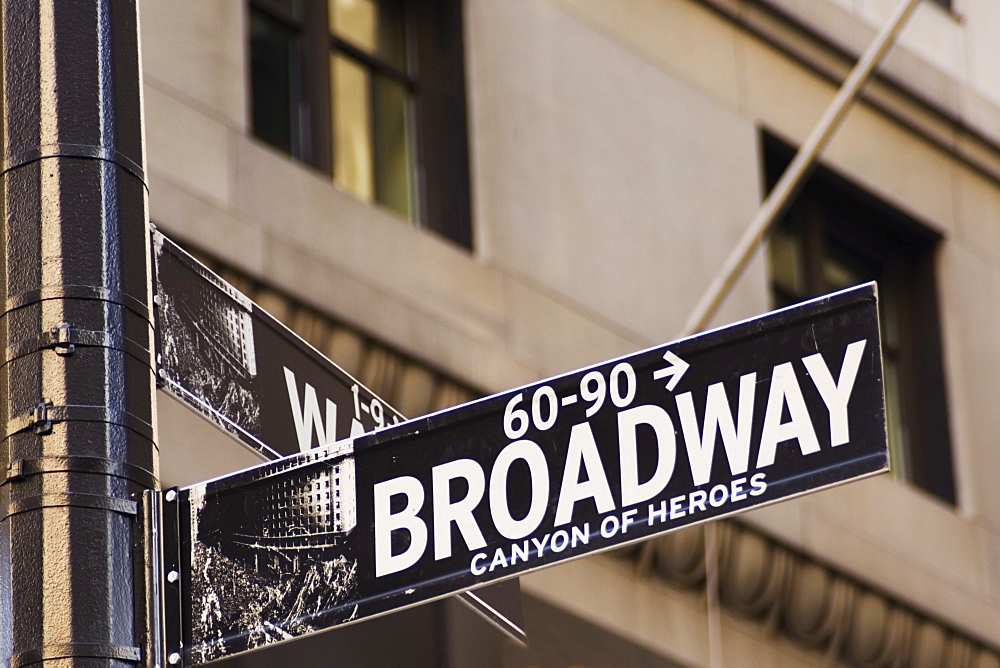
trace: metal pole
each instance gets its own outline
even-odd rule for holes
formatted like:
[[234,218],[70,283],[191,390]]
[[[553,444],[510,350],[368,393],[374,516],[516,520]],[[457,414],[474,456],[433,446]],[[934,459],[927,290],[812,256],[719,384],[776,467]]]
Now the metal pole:
[[706,570],[706,601],[707,611],[709,668],[716,668],[725,664],[722,655],[722,625],[719,590],[718,573],[719,558],[718,551],[718,522],[709,522],[704,525],[705,562]]
[[816,126],[777,183],[765,199],[745,232],[719,272],[698,303],[685,324],[680,336],[688,336],[704,329],[723,299],[731,289],[761,242],[788,207],[815,166],[819,155],[826,146],[875,68],[881,61],[904,24],[920,0],[902,0],[892,16],[853,68]]
[[0,179],[0,348],[4,355],[0,375],[0,563],[0,659],[15,667],[35,664],[129,666],[148,661],[144,550],[137,515],[142,490],[157,486],[150,271],[136,0],[0,0],[3,169]]

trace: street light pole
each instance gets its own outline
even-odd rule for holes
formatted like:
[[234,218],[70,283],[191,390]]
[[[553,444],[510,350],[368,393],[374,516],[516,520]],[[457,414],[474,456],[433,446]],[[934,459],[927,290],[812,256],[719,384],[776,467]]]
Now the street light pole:
[[148,661],[145,581],[140,513],[142,490],[157,486],[150,269],[136,0],[0,0],[3,169],[0,179],[0,331],[0,431],[0,659],[12,666],[43,665],[131,666]]

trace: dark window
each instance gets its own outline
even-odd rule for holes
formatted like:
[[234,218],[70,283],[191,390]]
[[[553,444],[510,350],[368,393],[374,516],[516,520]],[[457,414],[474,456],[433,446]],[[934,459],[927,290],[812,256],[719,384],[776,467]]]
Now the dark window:
[[[941,360],[934,259],[939,237],[927,228],[825,168],[816,171],[770,238],[769,251],[772,293],[778,307],[871,280],[878,281],[890,451],[894,473],[950,503],[955,503],[955,490]],[[792,158],[792,149],[770,137],[764,139],[764,153],[768,188],[772,187]]]
[[251,116],[255,136],[331,175],[335,183],[364,201],[375,202],[424,227],[431,228],[465,247],[471,247],[471,233],[461,7],[461,0],[250,0]]

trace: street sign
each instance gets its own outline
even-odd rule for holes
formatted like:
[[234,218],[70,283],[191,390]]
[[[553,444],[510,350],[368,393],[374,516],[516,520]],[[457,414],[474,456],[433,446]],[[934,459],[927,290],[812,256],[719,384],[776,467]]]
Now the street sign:
[[173,652],[196,664],[407,607],[563,561],[889,470],[875,284],[870,284],[611,361],[168,494],[164,521],[179,540],[165,549],[169,567],[180,573],[170,593],[182,599]]
[[[201,414],[204,418],[266,459],[273,460],[399,423],[404,419],[398,411],[157,230],[151,234],[155,296],[157,371],[163,389]],[[503,632],[522,643],[524,636],[519,584],[513,580],[475,593],[459,593],[459,599]]]
[[267,459],[274,459],[401,422],[404,418],[386,402],[158,231],[151,233],[155,273],[157,365],[163,389],[202,414],[205,418]]

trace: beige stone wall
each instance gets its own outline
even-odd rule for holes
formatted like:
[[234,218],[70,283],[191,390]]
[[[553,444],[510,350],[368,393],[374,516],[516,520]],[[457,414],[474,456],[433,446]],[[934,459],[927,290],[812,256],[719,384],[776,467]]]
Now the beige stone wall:
[[[963,666],[989,668],[1000,666],[1000,651],[950,624],[933,610],[920,609],[880,587],[852,577],[811,554],[804,554],[739,522],[724,521],[671,533],[607,557],[590,558],[522,577],[522,589],[685,665],[753,666]],[[715,559],[706,560],[706,528],[709,533]]]
[[[831,98],[850,61],[749,0],[466,0],[465,11],[475,248],[471,254],[337,189],[324,177],[248,137],[244,3],[240,0],[141,0],[151,218],[166,234],[195,245],[240,272],[358,329],[470,386],[495,392],[671,339],[754,212],[761,196],[759,134],[762,128],[801,143]],[[1000,11],[995,0],[955,0],[955,14],[922,6],[886,67],[898,86],[874,85],[868,103],[853,112],[825,155],[828,164],[944,235],[939,267],[946,375],[960,502],[948,508],[890,477],[867,481],[752,513],[746,521],[864,581],[875,583],[919,610],[932,610],[959,630],[1000,645],[1000,459],[993,454],[1000,421],[993,388],[1000,373],[1000,318],[994,305],[1000,302],[1000,67]],[[895,0],[767,0],[850,54],[862,49]],[[766,266],[757,257],[716,320],[720,324],[767,310]],[[704,611],[681,603],[651,604],[642,610],[664,628],[689,629],[688,643],[703,643]],[[184,439],[179,415],[163,421],[164,469],[193,475],[171,444]],[[564,575],[558,569],[530,580],[541,596]],[[557,598],[570,608],[584,605],[569,588]],[[219,470],[246,457],[236,452],[219,457]]]

